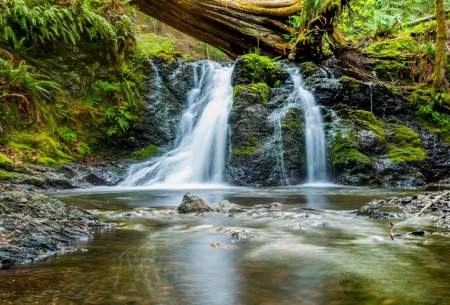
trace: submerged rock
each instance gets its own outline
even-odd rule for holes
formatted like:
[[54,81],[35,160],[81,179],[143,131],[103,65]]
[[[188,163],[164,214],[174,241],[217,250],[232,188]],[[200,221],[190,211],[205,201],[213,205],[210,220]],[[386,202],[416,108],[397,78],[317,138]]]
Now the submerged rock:
[[183,196],[181,204],[179,205],[177,209],[179,213],[184,214],[195,213],[199,213],[212,211],[212,210],[208,205],[206,201],[199,197],[195,195],[190,193],[187,193]]
[[14,265],[33,262],[55,254],[76,250],[71,245],[73,241],[92,238],[92,228],[108,226],[97,220],[95,216],[78,208],[68,206],[57,200],[38,193],[19,188],[14,188],[8,191],[2,192],[0,196],[0,268],[7,268]]
[[217,206],[214,210],[215,212],[220,213],[229,214],[243,212],[244,210],[239,206],[227,200],[222,200],[224,201],[219,202]]
[[[378,219],[383,218],[388,218],[411,217],[418,214],[423,208],[428,207],[423,213],[431,216],[432,224],[436,227],[448,230],[450,223],[450,191],[446,191],[442,192],[436,192],[422,193],[415,196],[407,196],[402,198],[394,197],[382,200],[374,200],[364,205],[358,210],[358,214]],[[416,232],[412,232],[411,235],[423,235],[421,232],[425,230],[416,230]],[[386,212],[385,210],[391,210],[396,209],[401,211],[401,213]]]

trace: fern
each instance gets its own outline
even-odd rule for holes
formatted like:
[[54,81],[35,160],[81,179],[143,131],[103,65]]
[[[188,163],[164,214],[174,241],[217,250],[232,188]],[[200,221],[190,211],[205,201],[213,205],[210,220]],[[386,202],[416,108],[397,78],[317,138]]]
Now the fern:
[[59,86],[55,82],[49,81],[47,77],[34,71],[32,67],[28,66],[24,62],[14,63],[14,58],[7,58],[0,54],[0,133],[4,131],[8,123],[21,122],[20,118],[30,118],[39,125],[46,119],[51,119],[45,106],[53,101],[54,93],[60,90]]

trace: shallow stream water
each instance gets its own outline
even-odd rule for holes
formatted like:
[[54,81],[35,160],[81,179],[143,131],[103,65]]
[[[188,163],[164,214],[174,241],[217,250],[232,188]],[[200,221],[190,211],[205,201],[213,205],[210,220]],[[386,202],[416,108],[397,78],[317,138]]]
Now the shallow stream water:
[[[279,305],[318,304],[322,305],[400,304],[405,305],[450,304],[450,238],[439,235],[390,240],[388,221],[369,219],[355,215],[352,211],[371,199],[406,194],[415,192],[359,188],[317,188],[287,187],[262,189],[240,188],[200,189],[191,191],[204,198],[213,206],[219,201],[226,199],[249,208],[247,212],[230,216],[213,213],[201,215],[179,215],[174,212],[185,190],[98,190],[87,192],[53,194],[66,203],[91,210],[103,220],[119,223],[117,229],[96,233],[94,240],[77,244],[80,251],[52,258],[42,262],[0,271],[0,305],[46,304],[65,305],[80,304],[112,305],[119,304],[148,305],[152,304],[203,305]],[[280,202],[282,206],[264,207],[273,202]]]

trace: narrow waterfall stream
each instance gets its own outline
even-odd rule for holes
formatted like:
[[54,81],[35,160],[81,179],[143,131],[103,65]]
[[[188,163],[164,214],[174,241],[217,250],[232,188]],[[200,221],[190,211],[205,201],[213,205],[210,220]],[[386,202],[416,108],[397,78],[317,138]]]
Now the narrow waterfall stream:
[[311,184],[322,183],[326,183],[328,180],[327,173],[326,150],[325,132],[320,107],[316,102],[312,93],[305,88],[301,75],[298,68],[289,68],[288,71],[294,83],[294,91],[291,97],[291,103],[300,105],[304,111],[305,121],[305,137],[307,172],[307,182]]
[[211,183],[218,184],[223,183],[228,129],[228,117],[233,103],[231,82],[233,67],[226,67],[211,61],[194,62],[194,86],[188,93],[184,111],[179,124],[175,148],[161,157],[150,160],[146,162],[134,165],[130,168],[128,178],[120,185],[127,186],[161,185],[171,186],[200,183]]

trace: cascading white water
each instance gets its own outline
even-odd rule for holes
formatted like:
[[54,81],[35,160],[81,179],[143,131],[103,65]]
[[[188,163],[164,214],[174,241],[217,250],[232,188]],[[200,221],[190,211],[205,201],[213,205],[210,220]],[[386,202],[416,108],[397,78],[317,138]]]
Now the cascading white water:
[[324,183],[328,181],[327,173],[326,150],[325,132],[320,107],[316,102],[312,93],[305,88],[301,75],[298,68],[289,68],[288,71],[294,83],[294,91],[291,97],[291,103],[298,104],[303,108],[305,119],[305,139],[307,168],[307,175],[308,183]]
[[210,61],[194,62],[194,87],[187,93],[186,106],[179,124],[177,138],[175,142],[175,148],[162,156],[143,163],[134,165],[130,168],[128,176],[121,185],[125,186],[162,185],[171,186],[200,183],[212,183],[219,184],[224,181],[224,174],[228,127],[228,119],[232,104],[232,87],[231,83],[233,68],[221,66],[220,64]]

